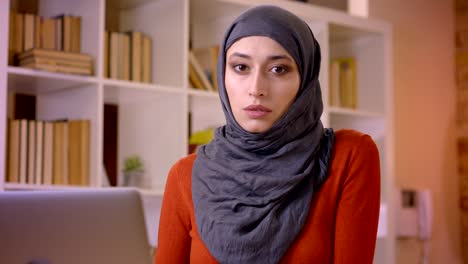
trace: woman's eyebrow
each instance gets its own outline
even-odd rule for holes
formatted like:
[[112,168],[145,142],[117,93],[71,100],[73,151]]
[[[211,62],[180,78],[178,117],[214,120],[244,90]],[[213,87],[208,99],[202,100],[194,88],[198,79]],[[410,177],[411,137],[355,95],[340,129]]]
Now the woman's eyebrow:
[[[292,62],[293,61],[289,56],[285,55],[272,55],[267,57],[267,60],[271,61],[276,60],[287,60]],[[247,59],[251,59],[253,58],[249,55],[243,53],[237,52],[235,52],[228,57],[238,57]]]
[[268,56],[268,60],[287,60],[292,62],[293,61],[289,56],[283,55],[271,55],[273,56]]
[[235,52],[228,57],[238,57],[247,59],[251,59],[251,56],[249,55],[237,52]]

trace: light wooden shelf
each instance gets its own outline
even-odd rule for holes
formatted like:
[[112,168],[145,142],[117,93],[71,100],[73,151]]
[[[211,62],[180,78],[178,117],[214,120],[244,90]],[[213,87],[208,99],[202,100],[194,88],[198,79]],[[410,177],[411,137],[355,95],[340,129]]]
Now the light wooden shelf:
[[[40,16],[54,16],[66,13],[82,17],[81,49],[94,58],[95,75],[89,76],[56,73],[6,65],[7,59],[9,11],[16,0],[7,0],[0,3],[0,46],[5,48],[0,55],[0,106],[9,105],[8,96],[15,92],[36,95],[36,118],[41,120],[70,119],[87,119],[91,120],[90,149],[90,186],[44,185],[16,184],[5,182],[8,139],[4,133],[0,135],[0,191],[29,190],[100,190],[125,187],[100,187],[106,174],[102,172],[104,141],[108,139],[104,132],[104,104],[118,104],[117,167],[121,168],[124,157],[137,153],[144,159],[149,189],[138,189],[146,201],[145,207],[149,217],[151,242],[155,242],[161,200],[168,172],[175,162],[187,154],[188,138],[187,132],[201,130],[222,125],[225,119],[217,92],[188,89],[189,61],[189,42],[195,48],[209,47],[220,44],[227,27],[241,13],[252,6],[265,4],[276,5],[295,13],[308,23],[321,47],[322,65],[319,78],[324,100],[323,123],[325,127],[355,129],[371,135],[382,153],[382,201],[375,263],[392,263],[395,239],[391,221],[394,217],[392,201],[392,192],[394,160],[392,110],[393,104],[388,96],[392,95],[392,42],[391,25],[382,21],[352,16],[343,12],[296,1],[284,0],[118,0],[74,1],[70,0],[38,1]],[[104,78],[104,30],[140,31],[152,38],[152,84]],[[327,105],[329,90],[329,63],[332,58],[355,56],[357,65],[357,98],[360,108],[355,110]],[[0,130],[7,131],[7,118],[14,107],[0,107]],[[459,138],[468,138],[468,127],[459,129]]]
[[154,97],[160,97],[166,95],[184,96],[185,92],[182,88],[178,87],[173,87],[154,84],[120,80],[108,79],[103,79],[104,95],[104,101],[107,103],[114,103],[119,104],[150,100],[154,99]]
[[27,94],[34,94],[47,93],[55,91],[73,88],[85,85],[94,84],[98,84],[98,79],[93,76],[85,76],[51,72],[46,71],[13,66],[8,66],[7,70],[8,82],[8,89]]

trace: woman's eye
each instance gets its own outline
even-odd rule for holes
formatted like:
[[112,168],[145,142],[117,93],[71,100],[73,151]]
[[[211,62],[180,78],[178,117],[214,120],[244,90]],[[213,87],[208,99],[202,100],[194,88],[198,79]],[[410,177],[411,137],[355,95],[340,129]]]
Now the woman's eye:
[[286,67],[282,66],[275,66],[271,68],[271,71],[276,74],[281,74],[286,72],[287,71]]
[[234,65],[234,67],[233,67],[235,71],[239,72],[243,72],[247,71],[248,68],[249,67],[243,64],[236,64],[238,65]]

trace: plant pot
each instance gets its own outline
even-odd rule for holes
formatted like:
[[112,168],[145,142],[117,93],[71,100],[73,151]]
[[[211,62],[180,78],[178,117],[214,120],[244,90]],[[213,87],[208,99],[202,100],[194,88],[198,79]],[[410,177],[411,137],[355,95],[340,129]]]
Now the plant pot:
[[124,172],[123,179],[123,185],[126,186],[137,187],[141,188],[144,187],[144,176],[145,176],[143,171],[134,171],[132,172]]

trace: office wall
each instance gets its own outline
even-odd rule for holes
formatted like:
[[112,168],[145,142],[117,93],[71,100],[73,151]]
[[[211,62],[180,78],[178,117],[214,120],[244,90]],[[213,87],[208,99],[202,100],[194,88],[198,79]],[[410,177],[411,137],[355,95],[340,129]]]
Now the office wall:
[[[453,264],[462,263],[460,241],[459,178],[457,172],[456,133],[455,35],[455,20],[454,1],[438,0],[371,0],[369,8],[370,17],[383,19],[393,24],[394,79],[395,137],[396,185],[402,187],[428,188],[434,193],[434,225],[430,263]],[[397,264],[418,263],[420,245],[417,241],[407,240],[397,242]]]

